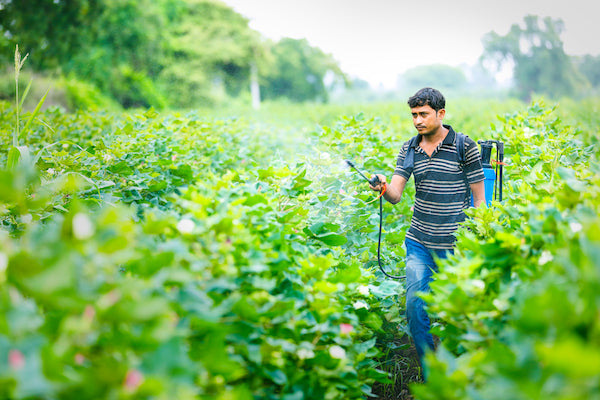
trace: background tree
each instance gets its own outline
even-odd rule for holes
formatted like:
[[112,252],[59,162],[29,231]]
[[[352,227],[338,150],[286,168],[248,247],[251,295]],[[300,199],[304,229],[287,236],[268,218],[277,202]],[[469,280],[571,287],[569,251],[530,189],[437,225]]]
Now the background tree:
[[440,64],[433,64],[411,68],[399,77],[398,82],[399,89],[412,92],[423,87],[434,87],[442,89],[458,89],[465,86],[467,82],[465,74],[461,68]]
[[34,70],[47,73],[72,76],[91,83],[120,102],[124,107],[149,106],[163,107],[166,103],[154,86],[153,79],[162,67],[161,60],[163,55],[161,34],[164,24],[160,4],[151,0],[106,0],[102,1],[88,0],[53,1],[35,0],[24,2],[0,0],[3,8],[0,13],[0,24],[4,39],[0,41],[3,55],[11,53],[6,50],[18,44],[29,56],[30,63]]
[[62,60],[62,68],[66,73],[75,75],[79,78],[91,82],[104,92],[109,94],[125,107],[148,107],[165,108],[168,103],[164,94],[160,92],[155,83],[160,71],[164,68],[165,54],[162,34],[166,25],[162,4],[154,0],[105,0],[103,11],[95,22],[93,39],[75,52],[66,60]]
[[[346,81],[345,75],[331,55],[324,53],[321,49],[311,46],[306,39],[283,38],[272,46],[271,50],[274,60],[270,69],[261,73],[262,92],[264,99],[273,99],[281,97],[286,97],[295,101],[309,101],[313,100],[326,102],[328,98],[328,85],[340,80]],[[331,82],[326,82],[327,78]]]
[[[238,95],[241,91],[249,90],[250,69],[252,62],[264,55],[263,45],[259,34],[248,27],[248,20],[221,2],[212,0],[188,0],[184,2],[173,0],[165,1],[168,26],[165,34],[167,57],[165,68],[160,75],[160,84],[165,92],[170,92],[170,101],[177,106],[189,106],[195,104],[212,104],[220,91],[232,95]],[[174,86],[179,88],[178,93],[168,90]]]
[[38,70],[57,67],[71,56],[92,41],[99,16],[105,11],[105,2],[94,0],[78,0],[60,1],[34,0],[22,1],[0,0],[0,47],[2,51],[3,62],[10,62],[17,43],[24,54],[29,53],[29,65]]
[[544,18],[541,25],[538,17],[529,15],[524,18],[524,27],[517,24],[512,25],[507,35],[502,36],[492,31],[483,37],[484,52],[482,56],[482,62],[494,62],[498,68],[505,62],[510,62],[514,65],[513,76],[516,86],[517,94],[522,98],[528,100],[534,92],[556,97],[573,95],[581,83],[581,79],[573,65],[569,56],[565,54],[560,36],[565,27],[561,19]]
[[600,56],[584,55],[586,56],[574,58],[575,65],[579,68],[578,69],[594,88],[600,89]]
[[[304,41],[284,40],[271,48],[260,34],[250,28],[247,19],[219,0],[38,0],[20,1],[0,0],[0,61],[9,67],[16,43],[29,57],[30,65],[35,72],[90,83],[101,92],[116,100],[124,107],[186,108],[218,104],[232,97],[250,97],[250,79],[260,80],[265,84],[266,98],[286,96],[296,101],[327,100],[327,77],[336,79],[344,75],[332,57]],[[11,98],[9,93],[0,93],[0,98]],[[11,86],[0,83],[0,89]]]

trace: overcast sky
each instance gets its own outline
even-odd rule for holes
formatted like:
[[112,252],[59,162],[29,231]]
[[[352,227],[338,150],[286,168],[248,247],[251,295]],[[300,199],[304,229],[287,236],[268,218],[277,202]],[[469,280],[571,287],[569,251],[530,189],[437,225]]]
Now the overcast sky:
[[565,24],[565,30],[561,36],[567,55],[600,54],[600,2],[587,0],[427,0],[423,1],[385,0],[222,0],[250,20],[250,26],[265,36],[276,40],[282,37],[306,38],[311,45],[321,48],[324,52],[332,54],[346,73],[366,80],[373,86],[393,87],[399,74],[412,67],[429,64],[440,63],[457,66],[463,63],[474,64],[483,51],[481,40],[485,33],[492,31],[505,35],[513,23],[522,23],[524,16],[530,14],[546,17],[561,18]]

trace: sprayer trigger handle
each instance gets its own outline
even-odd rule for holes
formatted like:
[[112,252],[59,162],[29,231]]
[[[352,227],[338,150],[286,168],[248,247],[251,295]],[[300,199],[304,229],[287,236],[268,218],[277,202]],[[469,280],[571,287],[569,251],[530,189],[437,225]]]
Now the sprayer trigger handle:
[[380,184],[381,182],[377,175],[373,176],[369,181],[370,185],[372,186],[376,186]]

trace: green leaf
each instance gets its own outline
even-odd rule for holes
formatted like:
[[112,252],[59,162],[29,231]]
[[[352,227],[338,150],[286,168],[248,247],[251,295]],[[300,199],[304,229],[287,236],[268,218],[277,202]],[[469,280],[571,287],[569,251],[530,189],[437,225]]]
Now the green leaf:
[[248,196],[244,202],[243,204],[249,206],[253,206],[260,203],[264,204],[268,204],[268,200],[267,199],[264,195],[260,194],[253,194],[255,195]]
[[371,293],[379,298],[383,298],[396,295],[398,294],[401,287],[401,285],[399,282],[392,280],[387,280],[382,282],[379,286],[371,285],[369,287]]
[[385,235],[385,240],[387,243],[394,244],[399,244],[403,243],[405,238],[405,234],[404,233],[394,232],[390,232]]
[[32,85],[33,79],[32,77],[29,82],[25,90],[22,95],[19,106],[20,107],[18,108],[22,110],[24,102],[29,92]]
[[61,205],[57,204],[58,205],[53,205],[53,208],[64,212],[67,213],[68,213],[68,210]]
[[185,182],[189,182],[193,179],[194,175],[194,172],[189,164],[182,164],[177,167],[173,172],[174,175],[179,177],[182,178]]
[[372,348],[376,345],[377,338],[373,337],[372,339],[362,342],[361,342],[356,345],[355,344],[355,349],[360,355],[360,353],[365,354]]
[[187,353],[187,347],[182,338],[174,337],[162,344],[153,352],[145,356],[143,360],[142,367],[144,371],[153,374],[162,374],[166,376],[175,377],[179,380],[184,380],[188,385],[192,383],[195,375],[193,371],[194,369],[194,364],[190,359]]
[[143,301],[133,300],[122,300],[116,307],[115,312],[122,320],[137,321],[148,321],[156,318],[165,313],[169,310],[168,304],[165,298],[161,297],[144,298]]
[[34,159],[32,164],[35,166],[41,157],[44,151],[46,151],[52,147],[63,142],[59,141],[47,145],[38,151]]
[[117,163],[108,167],[107,169],[111,172],[116,174],[129,175],[133,174],[134,171],[132,169],[125,161],[121,161]]
[[165,189],[168,185],[166,181],[162,180],[163,181],[157,181],[159,182],[154,181],[149,184],[148,189],[149,191],[154,192]]
[[352,265],[340,264],[337,268],[336,272],[332,279],[335,283],[345,283],[358,282],[362,276],[360,266],[353,264]]
[[143,114],[146,118],[150,119],[154,119],[155,118],[159,115],[153,107],[151,107]]
[[557,171],[560,177],[562,178],[569,188],[576,192],[582,192],[586,190],[586,187],[584,183],[576,178],[575,173],[573,169],[562,167],[558,167]]
[[321,222],[318,222],[312,225],[308,228],[311,233],[316,235],[322,233],[324,230],[325,223]]
[[294,185],[292,187],[293,190],[299,191],[303,190],[311,184],[311,181],[305,178],[306,174],[306,169],[303,169],[298,175],[293,178]]
[[279,370],[267,370],[265,371],[268,377],[275,383],[279,385],[283,385],[287,383],[287,377],[284,372],[278,369]]
[[363,323],[367,326],[376,331],[378,331],[381,329],[383,322],[380,316],[376,314],[371,312],[372,313],[368,313],[367,317],[364,321]]
[[258,320],[259,315],[257,311],[256,307],[250,304],[247,297],[242,297],[239,301],[234,304],[232,308],[232,311],[245,320],[253,321],[253,322]]
[[10,169],[15,168],[20,162],[26,165],[31,165],[31,154],[27,146],[13,146],[9,151],[7,162],[7,167]]
[[318,240],[330,246],[340,246],[346,243],[348,239],[344,236],[333,233],[327,233],[325,234],[315,235],[314,237]]
[[20,156],[20,152],[16,146],[12,146],[9,151],[7,159],[7,168],[9,169],[13,169],[18,164]]
[[29,119],[21,131],[18,138],[22,138],[30,125],[37,115],[41,108],[49,92],[50,88],[49,88],[44,95],[40,100],[37,105]]

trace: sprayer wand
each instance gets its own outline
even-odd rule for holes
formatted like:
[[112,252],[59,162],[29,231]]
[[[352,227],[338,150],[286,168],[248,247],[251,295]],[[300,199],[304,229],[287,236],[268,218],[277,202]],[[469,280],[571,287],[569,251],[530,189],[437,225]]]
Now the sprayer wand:
[[[379,267],[382,273],[387,277],[393,279],[403,279],[407,276],[396,276],[388,274],[383,268],[381,261],[381,241],[382,235],[383,213],[383,195],[386,190],[386,186],[385,182],[381,192],[382,193],[378,196],[379,200],[379,228],[378,243],[377,258]],[[357,169],[355,165],[349,160],[345,160],[346,163],[363,177],[371,186],[375,186],[382,183],[376,174],[372,179],[368,179],[361,171]]]
[[376,175],[371,179],[368,178],[359,170],[357,168],[350,160],[345,160],[346,163],[357,172],[366,180],[372,185],[370,186],[374,186],[380,183],[381,183],[379,179]]

